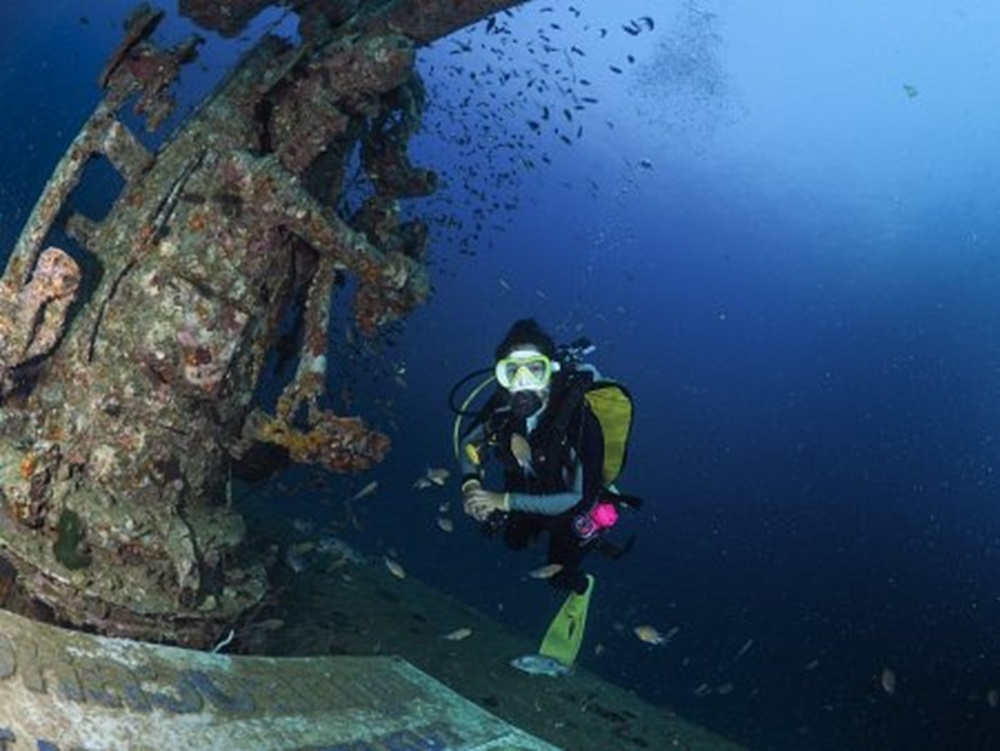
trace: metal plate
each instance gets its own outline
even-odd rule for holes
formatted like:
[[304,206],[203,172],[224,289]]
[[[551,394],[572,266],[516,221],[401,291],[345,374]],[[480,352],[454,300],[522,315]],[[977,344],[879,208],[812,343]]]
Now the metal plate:
[[103,749],[309,749],[329,751],[549,751],[556,748],[522,732],[476,706],[401,659],[390,657],[265,658],[222,655],[94,636],[64,630],[0,611],[0,748],[96,751]]

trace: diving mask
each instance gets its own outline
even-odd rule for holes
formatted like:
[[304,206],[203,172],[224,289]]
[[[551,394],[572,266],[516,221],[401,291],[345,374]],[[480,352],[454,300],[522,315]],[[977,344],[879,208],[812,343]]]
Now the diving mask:
[[511,392],[526,391],[524,390],[541,391],[548,387],[553,372],[559,369],[558,363],[551,360],[546,356],[534,350],[515,350],[496,364],[494,373],[498,383],[504,388]]

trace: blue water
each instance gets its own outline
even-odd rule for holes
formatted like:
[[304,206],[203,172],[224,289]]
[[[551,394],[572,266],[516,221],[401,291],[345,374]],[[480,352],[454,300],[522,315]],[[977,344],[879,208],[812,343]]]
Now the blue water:
[[[396,550],[410,572],[529,632],[541,634],[555,607],[554,595],[523,578],[543,554],[508,554],[462,519],[450,537],[434,527],[435,506],[449,495],[409,488],[425,467],[451,462],[447,391],[458,378],[483,365],[513,319],[532,314],[564,341],[586,334],[598,345],[594,364],[630,386],[638,409],[624,489],[646,498],[646,508],[623,524],[640,535],[634,551],[620,562],[593,561],[598,582],[583,663],[663,707],[758,749],[986,749],[1000,747],[1000,712],[986,698],[1000,683],[995,630],[1000,617],[997,436],[1000,407],[998,164],[999,113],[992,100],[1000,75],[1000,53],[990,36],[1000,12],[985,0],[921,9],[900,1],[839,3],[836,9],[743,8],[734,3],[628,1],[552,9],[534,3],[503,22],[511,34],[465,33],[421,53],[430,96],[427,129],[414,146],[415,160],[442,171],[443,192],[413,210],[455,215],[462,228],[437,224],[430,254],[434,297],[385,343],[339,369],[368,413],[395,441],[389,460],[362,478],[334,478],[330,493],[345,493],[376,477],[382,487],[366,508],[361,547]],[[0,144],[0,240],[9,248],[57,159],[97,100],[96,77],[117,39],[127,3],[91,1],[2,10],[0,84],[8,120]],[[203,67],[190,67],[182,89],[183,112],[247,43],[208,36]],[[630,634],[640,622],[679,630],[667,648],[648,648]],[[191,27],[171,17],[157,38],[177,42]],[[632,36],[622,26],[648,14],[656,23]],[[880,684],[886,668],[897,677],[891,695]],[[322,514],[301,501],[289,515]]]

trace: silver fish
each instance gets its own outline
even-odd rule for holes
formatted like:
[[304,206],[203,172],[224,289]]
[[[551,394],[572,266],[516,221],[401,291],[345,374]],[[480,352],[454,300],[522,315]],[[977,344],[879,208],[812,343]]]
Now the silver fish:
[[307,563],[304,555],[293,546],[289,546],[285,551],[284,556],[284,561],[293,572],[297,574],[302,573],[307,567]]
[[510,666],[532,675],[543,675],[551,677],[561,677],[567,675],[571,672],[571,668],[552,657],[539,654],[531,654],[511,659]]

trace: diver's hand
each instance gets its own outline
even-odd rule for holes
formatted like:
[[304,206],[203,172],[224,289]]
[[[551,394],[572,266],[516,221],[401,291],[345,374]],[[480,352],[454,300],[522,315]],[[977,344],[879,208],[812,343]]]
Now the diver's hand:
[[509,494],[489,491],[479,487],[472,487],[463,495],[463,505],[465,513],[478,521],[484,521],[494,511],[509,511]]

